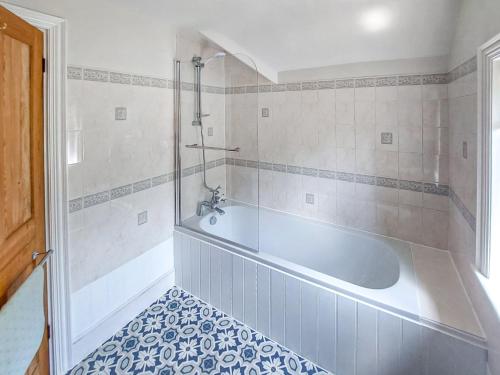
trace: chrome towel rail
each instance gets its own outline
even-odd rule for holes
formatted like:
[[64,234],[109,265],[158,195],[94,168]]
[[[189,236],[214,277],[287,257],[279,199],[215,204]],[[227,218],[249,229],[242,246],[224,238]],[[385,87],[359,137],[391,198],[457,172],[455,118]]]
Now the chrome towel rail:
[[37,256],[43,255],[43,256],[42,260],[38,263],[37,267],[41,267],[42,266],[48,261],[50,257],[54,252],[54,250],[52,249],[47,250],[49,251],[43,252],[33,251],[32,255],[32,259],[35,260],[39,257]]
[[240,151],[240,147],[225,148],[221,147],[203,146],[196,144],[190,144],[192,145],[188,145],[184,146],[187,148],[198,149],[213,150],[222,151],[234,152],[238,152]]

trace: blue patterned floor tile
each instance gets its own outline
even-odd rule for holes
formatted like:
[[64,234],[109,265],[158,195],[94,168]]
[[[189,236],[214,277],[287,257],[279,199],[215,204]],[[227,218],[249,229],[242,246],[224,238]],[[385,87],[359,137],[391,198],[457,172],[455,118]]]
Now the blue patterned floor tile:
[[183,374],[247,374],[251,375],[270,374],[328,374],[328,372],[230,317],[179,288],[174,287],[107,341],[71,370],[67,375],[82,375],[86,374],[99,375],[128,374],[160,375]]

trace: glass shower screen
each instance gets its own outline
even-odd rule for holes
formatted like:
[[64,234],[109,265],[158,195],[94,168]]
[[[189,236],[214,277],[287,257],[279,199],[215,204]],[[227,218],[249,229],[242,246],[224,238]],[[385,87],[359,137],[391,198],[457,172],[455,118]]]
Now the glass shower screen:
[[229,55],[217,50],[193,47],[191,52],[193,57],[176,60],[175,98],[176,128],[176,168],[179,176],[176,186],[176,214],[177,224],[208,236],[258,252],[259,236],[259,208],[258,107],[258,72],[251,59],[243,55]]

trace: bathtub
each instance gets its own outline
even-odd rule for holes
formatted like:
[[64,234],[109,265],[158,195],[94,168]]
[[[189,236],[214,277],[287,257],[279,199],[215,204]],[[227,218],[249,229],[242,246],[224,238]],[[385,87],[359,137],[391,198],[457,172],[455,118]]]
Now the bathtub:
[[[407,242],[316,221],[272,210],[231,202],[223,207],[224,215],[210,213],[202,217],[194,216],[184,221],[174,232],[175,284],[257,331],[338,375],[355,374],[361,363],[367,371],[385,374],[424,373],[446,375],[485,375],[487,354],[484,338],[446,324],[432,319],[419,300],[421,293],[412,259],[413,245]],[[440,287],[437,297],[449,298]]]
[[226,214],[210,213],[202,217],[195,216],[183,221],[183,227],[194,231],[203,239],[234,252],[313,283],[386,309],[415,319],[419,317],[415,274],[412,263],[411,249],[408,243],[398,240],[308,219],[278,211],[232,202],[222,207]]

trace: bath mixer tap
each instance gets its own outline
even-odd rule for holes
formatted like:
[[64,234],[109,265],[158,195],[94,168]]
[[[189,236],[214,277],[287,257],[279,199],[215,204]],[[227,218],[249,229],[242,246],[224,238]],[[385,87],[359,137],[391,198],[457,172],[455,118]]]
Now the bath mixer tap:
[[216,188],[210,190],[212,195],[210,200],[205,200],[198,203],[196,212],[197,216],[204,216],[207,209],[210,212],[215,211],[221,216],[225,214],[225,211],[218,207],[220,204],[225,202],[225,199],[222,197],[220,191],[221,187],[220,185]]

